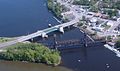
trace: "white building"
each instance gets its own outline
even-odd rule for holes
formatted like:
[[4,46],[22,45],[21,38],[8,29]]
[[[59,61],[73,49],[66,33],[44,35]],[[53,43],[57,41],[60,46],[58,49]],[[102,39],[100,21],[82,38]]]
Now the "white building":
[[96,21],[97,23],[98,19],[94,17],[90,19],[90,23],[87,24],[94,27],[95,25],[96,27]]

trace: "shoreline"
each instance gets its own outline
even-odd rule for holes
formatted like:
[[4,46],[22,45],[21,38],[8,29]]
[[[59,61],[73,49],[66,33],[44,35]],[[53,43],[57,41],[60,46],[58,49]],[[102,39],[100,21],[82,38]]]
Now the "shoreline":
[[103,37],[99,37],[98,35],[94,35],[94,32],[92,32],[86,28],[87,29],[83,29],[83,27],[76,26],[76,28],[78,28],[82,33],[86,33],[88,38],[93,42],[95,42],[97,40],[103,40]]
[[62,22],[55,16],[52,17],[57,21],[57,22],[61,24]]
[[95,42],[95,39],[89,35],[89,34],[84,31],[86,30],[82,30],[81,27],[76,26],[76,29],[77,27],[80,31],[81,32],[84,34],[85,33],[86,33],[88,38],[93,42]]

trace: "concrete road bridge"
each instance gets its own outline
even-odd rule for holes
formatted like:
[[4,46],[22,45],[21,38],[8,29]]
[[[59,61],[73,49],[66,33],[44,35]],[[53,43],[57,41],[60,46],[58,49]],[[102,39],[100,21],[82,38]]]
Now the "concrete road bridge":
[[80,21],[78,20],[80,19],[76,18],[75,19],[69,22],[61,24],[51,27],[41,30],[38,30],[38,31],[25,36],[21,36],[17,38],[14,40],[3,43],[0,43],[0,49],[4,48],[8,48],[6,47],[17,43],[26,41],[30,39],[32,39],[36,37],[40,36],[44,38],[44,37],[48,37],[48,35],[47,34],[55,31],[59,31],[63,33],[64,33],[64,28],[75,24],[76,23]]

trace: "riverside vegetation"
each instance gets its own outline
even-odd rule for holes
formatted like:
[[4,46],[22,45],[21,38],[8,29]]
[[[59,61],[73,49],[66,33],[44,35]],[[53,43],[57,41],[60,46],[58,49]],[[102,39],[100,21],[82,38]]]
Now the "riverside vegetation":
[[63,5],[62,5],[56,1],[54,0],[47,0],[47,5],[49,10],[53,12],[53,13],[57,18],[61,19],[62,17],[61,13],[64,12],[71,10],[67,8]]
[[46,47],[41,44],[35,43],[18,43],[18,44],[11,46],[6,49],[6,52],[1,52],[0,55],[0,59],[14,61],[24,61],[31,62],[40,63],[44,63],[50,65],[54,65],[55,66],[60,64],[61,59],[59,51],[51,49],[50,49]]
[[0,37],[0,43],[6,42],[10,40],[12,40],[12,38],[8,38]]
[[52,11],[56,16],[56,17],[61,18],[62,16],[61,17],[62,9],[63,9],[61,5],[58,3],[54,3],[53,0],[48,0],[47,3],[48,9]]

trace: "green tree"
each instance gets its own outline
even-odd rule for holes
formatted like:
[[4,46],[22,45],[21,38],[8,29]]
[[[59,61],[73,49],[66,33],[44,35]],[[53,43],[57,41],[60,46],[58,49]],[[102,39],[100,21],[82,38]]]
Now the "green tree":
[[61,58],[60,57],[60,53],[58,51],[54,50],[52,50],[40,44],[34,43],[18,43],[18,44],[11,46],[7,49],[6,50],[8,51],[0,53],[0,58],[7,60],[20,61],[36,62],[40,63],[44,63],[52,65],[58,65],[60,62]]
[[115,47],[120,48],[120,40],[119,40],[115,43]]

